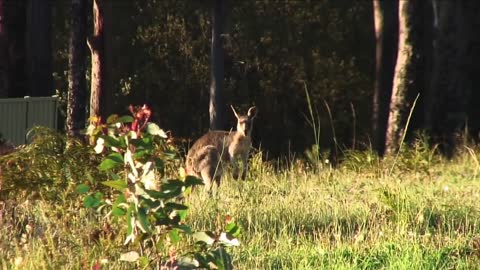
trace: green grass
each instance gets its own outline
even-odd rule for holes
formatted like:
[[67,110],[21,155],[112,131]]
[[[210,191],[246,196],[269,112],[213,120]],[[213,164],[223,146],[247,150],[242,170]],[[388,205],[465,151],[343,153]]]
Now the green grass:
[[[390,161],[381,162],[366,153],[352,153],[339,169],[331,169],[326,166],[318,172],[308,169],[304,162],[295,162],[286,169],[275,169],[255,156],[247,181],[235,181],[227,176],[213,199],[198,188],[186,201],[190,208],[188,222],[197,230],[213,230],[226,215],[230,215],[242,226],[241,247],[230,249],[236,269],[480,269],[480,178],[476,152],[466,152],[448,162],[436,156],[407,153],[401,156],[392,172]],[[104,221],[93,212],[82,207],[80,199],[70,195],[74,188],[69,188],[64,196],[57,196],[55,200],[38,198],[34,200],[15,201],[13,195],[6,201],[3,218],[0,222],[0,269],[87,269],[100,260],[107,260],[106,269],[131,269],[132,265],[118,261],[119,254],[129,249],[123,246],[123,232],[113,230],[113,236],[101,229]]]

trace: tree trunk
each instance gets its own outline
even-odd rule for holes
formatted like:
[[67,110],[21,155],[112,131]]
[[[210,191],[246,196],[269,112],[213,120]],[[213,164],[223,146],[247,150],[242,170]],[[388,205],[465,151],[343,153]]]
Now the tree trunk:
[[373,0],[373,4],[376,46],[375,76],[373,102],[372,125],[372,139],[374,149],[382,156],[385,149],[385,137],[388,120],[388,112],[393,82],[398,43],[398,1],[391,1]]
[[5,0],[0,0],[0,98],[8,97],[8,45],[5,22],[5,16],[4,18],[5,10]]
[[67,121],[66,125],[67,133],[71,136],[78,136],[81,130],[85,128],[86,112],[86,100],[87,96],[86,89],[86,43],[87,31],[87,4],[86,0],[72,0],[71,7],[71,24],[70,37],[69,60],[69,86],[68,93],[67,116]]
[[103,0],[93,0],[93,14],[94,30],[93,37],[87,42],[91,52],[91,76],[90,111],[90,122],[94,119],[102,116],[102,103],[106,101],[103,100],[104,84],[104,67],[105,63],[104,56],[104,28],[103,5]]
[[211,51],[211,73],[210,96],[209,110],[210,116],[210,130],[225,129],[224,117],[225,111],[224,86],[224,59],[222,41],[223,26],[224,22],[225,0],[214,0],[214,4],[212,12],[212,28]]
[[51,21],[51,2],[43,0],[29,0],[27,10],[27,54],[28,62],[27,71],[29,79],[29,96],[49,96],[53,95],[52,59],[51,28],[52,28]]
[[418,4],[424,0],[400,0],[398,17],[399,21],[399,37],[398,52],[393,83],[386,137],[385,149],[387,155],[392,154],[399,149],[402,137],[405,131],[406,126],[413,99],[412,94],[416,94],[418,83],[416,75],[419,56],[419,50],[416,25]]

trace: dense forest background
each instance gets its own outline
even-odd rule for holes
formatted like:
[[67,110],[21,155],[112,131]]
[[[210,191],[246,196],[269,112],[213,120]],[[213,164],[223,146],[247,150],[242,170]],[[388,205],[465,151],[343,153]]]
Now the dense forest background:
[[[323,150],[372,147],[383,154],[387,120],[394,107],[389,107],[392,89],[401,84],[394,84],[395,65],[402,35],[410,33],[405,40],[413,44],[409,72],[402,77],[409,81],[408,94],[398,101],[404,105],[400,111],[407,116],[416,96],[420,93],[409,128],[409,138],[418,130],[430,130],[435,142],[452,142],[454,135],[467,129],[476,135],[480,126],[478,116],[480,99],[474,90],[478,88],[479,50],[480,39],[475,37],[475,29],[480,23],[475,14],[479,6],[475,1],[382,1],[316,0],[312,1],[226,1],[222,35],[224,63],[224,95],[226,104],[231,104],[244,111],[253,104],[258,107],[258,115],[254,125],[254,144],[274,156],[292,153],[301,153],[315,143],[306,96],[308,91],[320,126],[320,144]],[[141,0],[104,1],[105,43],[105,73],[104,114],[126,113],[129,104],[148,104],[154,112],[153,120],[176,137],[196,138],[209,129],[210,50],[212,31],[212,7],[215,1]],[[1,0],[4,7],[2,54],[2,70],[7,71],[0,94],[9,97],[29,95],[35,96],[58,94],[62,102],[61,114],[66,118],[69,83],[68,75],[72,18],[72,1]],[[92,0],[87,2],[87,34],[93,33]],[[225,106],[224,113],[228,129],[236,124],[233,113]],[[91,73],[88,69],[86,73],[88,86]],[[407,29],[399,32],[403,20]],[[50,54],[36,53],[42,49]],[[40,76],[42,72],[53,75]],[[397,128],[396,134],[404,132]],[[87,53],[87,64],[91,56]]]

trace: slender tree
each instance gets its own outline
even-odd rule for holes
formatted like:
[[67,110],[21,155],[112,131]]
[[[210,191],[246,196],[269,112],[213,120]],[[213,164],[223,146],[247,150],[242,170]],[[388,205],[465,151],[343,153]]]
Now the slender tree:
[[212,12],[212,26],[211,49],[211,72],[210,95],[209,109],[210,117],[210,130],[223,129],[225,126],[225,116],[224,118],[225,111],[224,86],[224,56],[222,39],[225,11],[225,0],[214,0]]
[[71,21],[69,59],[69,74],[68,78],[69,82],[67,113],[67,131],[70,136],[79,136],[79,131],[85,128],[86,112],[86,99],[87,95],[86,90],[86,43],[85,43],[87,35],[87,0],[72,0],[71,5]]
[[51,1],[39,0],[29,0],[27,6],[27,72],[29,79],[29,95],[34,96],[49,96],[53,95],[52,59],[51,28],[52,28],[51,21],[52,12]]
[[418,5],[422,0],[404,0],[399,2],[398,18],[399,24],[398,50],[391,97],[385,147],[386,155],[391,154],[398,150],[403,135],[407,126],[407,122],[413,99],[411,94],[415,95],[418,91],[417,70],[419,55],[418,37],[416,20],[418,20]]
[[104,0],[93,0],[93,26],[94,28],[92,37],[88,39],[88,43],[91,53],[91,81],[90,104],[90,119],[92,120],[96,117],[102,117],[102,103],[106,101],[103,98],[105,82],[104,79],[105,62],[104,53],[105,55],[104,46]]
[[373,0],[374,23],[376,43],[375,74],[373,104],[372,123],[373,145],[379,154],[383,156],[385,145],[385,135],[387,126],[389,106],[393,83],[393,78],[397,53],[398,41],[398,0],[391,1]]
[[7,44],[8,44],[6,31],[5,20],[4,13],[5,15],[5,0],[0,0],[0,98],[8,97],[8,52],[8,48]]

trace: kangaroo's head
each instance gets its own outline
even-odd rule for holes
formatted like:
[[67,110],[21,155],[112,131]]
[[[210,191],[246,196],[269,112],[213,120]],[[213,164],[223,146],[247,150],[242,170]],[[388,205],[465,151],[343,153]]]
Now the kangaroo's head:
[[255,118],[256,114],[256,107],[252,107],[248,109],[247,115],[239,115],[231,105],[231,107],[237,119],[237,132],[241,133],[245,136],[250,136],[253,126],[253,119]]

